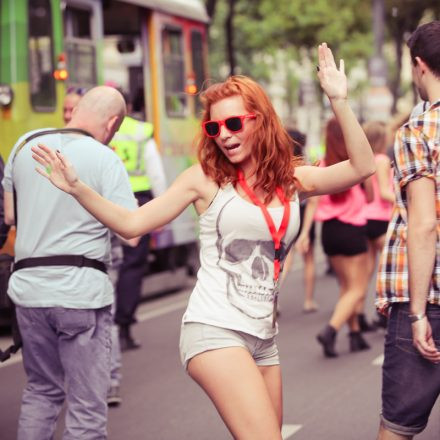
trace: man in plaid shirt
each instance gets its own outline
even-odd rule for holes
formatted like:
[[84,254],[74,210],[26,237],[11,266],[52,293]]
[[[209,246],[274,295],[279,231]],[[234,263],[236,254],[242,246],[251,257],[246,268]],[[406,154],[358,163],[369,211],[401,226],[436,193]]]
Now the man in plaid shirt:
[[440,176],[438,171],[440,146],[440,21],[434,21],[417,28],[408,41],[412,62],[413,81],[422,99],[433,103],[424,113],[411,119],[398,130],[395,143],[395,180],[396,202],[378,272],[376,305],[382,312],[389,311],[389,320],[385,346],[385,357],[383,369],[381,425],[378,440],[411,439],[425,428],[431,411],[440,393],[440,241],[439,237],[440,201]]

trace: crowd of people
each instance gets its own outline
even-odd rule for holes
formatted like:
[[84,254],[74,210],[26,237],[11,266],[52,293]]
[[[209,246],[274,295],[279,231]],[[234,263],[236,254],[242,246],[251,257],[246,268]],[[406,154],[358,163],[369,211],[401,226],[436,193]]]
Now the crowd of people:
[[[183,172],[166,190],[155,145],[151,142],[153,126],[127,117],[126,100],[117,89],[101,85],[66,101],[64,130],[39,130],[23,135],[15,145],[6,164],[3,182],[6,223],[16,225],[15,264],[7,292],[14,302],[23,342],[23,362],[27,377],[18,426],[18,440],[50,440],[63,402],[67,402],[64,439],[106,439],[107,404],[120,402],[117,391],[120,381],[120,351],[139,347],[130,331],[139,297],[142,259],[148,251],[148,233],[172,221],[191,203],[199,215],[200,271],[183,318],[179,344],[182,364],[187,373],[209,396],[234,439],[280,439],[283,415],[281,367],[276,341],[279,288],[285,279],[293,252],[304,253],[305,283],[304,312],[314,312],[318,306],[314,298],[313,221],[320,221],[322,245],[339,287],[339,296],[330,319],[316,336],[326,358],[336,357],[335,338],[346,323],[349,330],[349,346],[352,353],[370,348],[361,331],[367,328],[363,304],[379,257],[377,308],[388,317],[383,374],[380,440],[409,439],[423,430],[440,391],[440,352],[438,226],[440,199],[437,174],[440,116],[440,21],[421,25],[409,39],[413,79],[422,100],[432,103],[397,130],[391,160],[387,154],[392,135],[386,124],[373,120],[361,126],[350,107],[343,59],[337,64],[326,42],[318,47],[317,77],[334,113],[325,128],[325,155],[319,164],[308,164],[304,154],[305,134],[286,131],[262,86],[246,76],[234,76],[208,87],[202,94],[203,114],[197,151],[199,162]],[[112,283],[108,276],[112,231],[114,242],[123,243],[123,262]],[[156,174],[160,189],[154,192],[153,177],[148,178],[147,166],[131,160],[140,148]],[[250,267],[246,255],[259,255]]]

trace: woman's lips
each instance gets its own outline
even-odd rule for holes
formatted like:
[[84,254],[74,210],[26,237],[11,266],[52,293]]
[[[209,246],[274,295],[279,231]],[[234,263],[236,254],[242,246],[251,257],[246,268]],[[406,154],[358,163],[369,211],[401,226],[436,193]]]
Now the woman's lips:
[[235,143],[237,144],[233,144],[226,146],[225,145],[225,149],[229,151],[232,150],[233,150],[239,147],[240,145],[240,143]]

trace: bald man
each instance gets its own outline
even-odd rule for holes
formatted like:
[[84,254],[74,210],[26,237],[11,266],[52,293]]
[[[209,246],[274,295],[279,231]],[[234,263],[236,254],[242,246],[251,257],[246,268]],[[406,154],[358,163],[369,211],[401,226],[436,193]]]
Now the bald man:
[[16,142],[6,166],[4,179],[6,220],[11,224],[15,223],[13,190],[17,194],[17,236],[15,248],[15,267],[10,279],[8,294],[16,305],[17,317],[23,341],[23,361],[28,381],[23,394],[18,430],[18,440],[52,440],[57,419],[64,401],[67,405],[63,440],[84,439],[106,439],[107,406],[106,397],[109,385],[110,337],[112,320],[110,308],[113,301],[112,285],[106,272],[110,247],[109,231],[82,208],[74,199],[54,188],[34,171],[35,166],[30,150],[32,145],[43,143],[65,154],[74,165],[82,179],[105,197],[122,206],[133,210],[137,206],[123,164],[114,152],[106,146],[119,126],[126,112],[124,99],[116,89],[108,87],[96,87],[83,96],[73,111],[72,118],[63,130],[39,130],[25,135]]

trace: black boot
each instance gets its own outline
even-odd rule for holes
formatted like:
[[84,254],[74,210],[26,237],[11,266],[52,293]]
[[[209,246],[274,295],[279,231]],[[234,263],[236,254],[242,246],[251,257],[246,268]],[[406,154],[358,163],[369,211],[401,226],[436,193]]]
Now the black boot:
[[140,343],[133,338],[131,334],[130,327],[125,325],[119,327],[119,334],[120,348],[122,352],[129,350],[137,349],[141,347]]
[[353,352],[361,351],[363,350],[370,349],[370,347],[363,337],[360,331],[354,331],[349,333],[350,343],[350,351]]
[[363,332],[369,332],[376,331],[376,326],[373,324],[368,323],[364,314],[363,313],[357,315],[360,328],[360,331]]
[[332,326],[328,325],[317,335],[318,342],[323,346],[324,354],[325,356],[330,358],[337,357],[338,355],[335,350],[336,330]]

